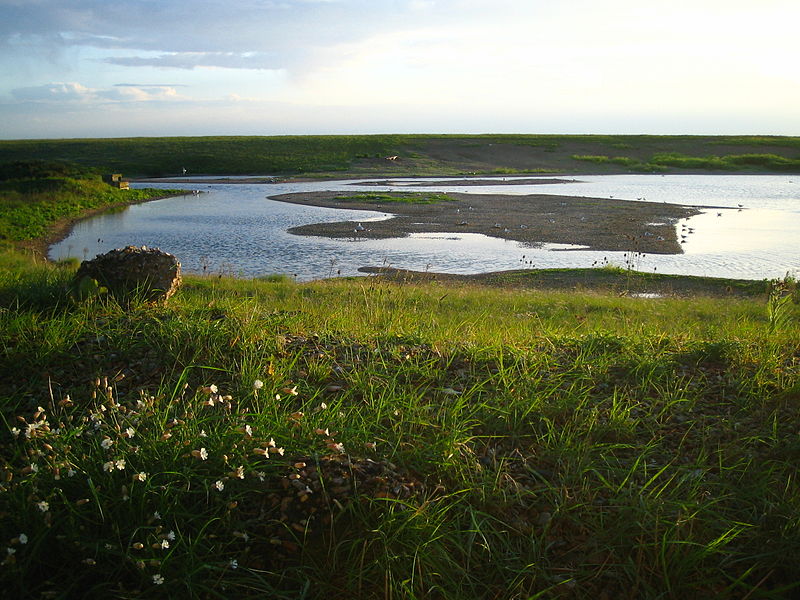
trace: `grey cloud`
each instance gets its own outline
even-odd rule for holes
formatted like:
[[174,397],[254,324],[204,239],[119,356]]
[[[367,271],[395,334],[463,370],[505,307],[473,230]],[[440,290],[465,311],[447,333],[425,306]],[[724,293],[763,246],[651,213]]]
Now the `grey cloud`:
[[[109,50],[129,50],[131,55],[108,59],[113,64],[132,66],[159,66],[186,69],[202,66],[269,69],[287,68],[299,70],[327,55],[325,49],[338,44],[352,42],[400,27],[411,26],[408,9],[414,0],[392,0],[384,3],[371,0],[239,0],[235,3],[216,0],[119,0],[110,4],[107,0],[33,0],[12,2],[0,0],[0,52],[13,50],[22,44],[34,47],[48,47],[54,52],[61,52],[71,47],[90,47]],[[205,53],[206,64],[188,56],[177,56],[186,53]],[[134,56],[140,52],[159,53],[155,59]]]
[[86,100],[92,97],[92,90],[74,82],[67,83],[52,83],[43,85],[19,88],[10,91],[11,95],[15,100],[26,102],[77,102]]
[[143,102],[184,100],[178,94],[174,86],[164,85],[139,85],[125,84],[117,85],[109,89],[95,89],[87,87],[75,82],[60,82],[34,86],[17,88],[10,91],[10,95],[17,103],[65,105],[88,104],[99,102]]
[[139,57],[135,56],[107,58],[105,62],[121,66],[136,67],[153,67],[187,69],[193,69],[197,67],[211,67],[235,69],[275,69],[279,67],[274,59],[265,54],[259,53],[213,52],[185,52],[183,53],[168,53],[153,57]]
[[161,83],[159,84],[150,84],[128,83],[119,83],[114,85],[114,87],[125,87],[148,88],[166,88],[189,87],[185,84],[176,84],[172,83],[166,84]]

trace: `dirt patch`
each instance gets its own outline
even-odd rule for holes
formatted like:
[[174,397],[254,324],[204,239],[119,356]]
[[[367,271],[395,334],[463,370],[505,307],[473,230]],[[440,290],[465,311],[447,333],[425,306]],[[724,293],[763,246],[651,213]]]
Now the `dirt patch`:
[[[701,213],[700,207],[636,201],[542,195],[523,195],[447,193],[452,201],[429,204],[394,201],[390,202],[341,200],[342,192],[325,191],[277,195],[269,199],[305,205],[386,212],[393,214],[391,218],[359,225],[351,221],[315,224],[289,229],[292,234],[338,238],[387,239],[417,233],[475,233],[520,242],[531,247],[537,247],[544,243],[570,244],[597,251],[631,251],[658,254],[682,254],[675,228],[676,221]],[[403,192],[383,195],[403,199]]]

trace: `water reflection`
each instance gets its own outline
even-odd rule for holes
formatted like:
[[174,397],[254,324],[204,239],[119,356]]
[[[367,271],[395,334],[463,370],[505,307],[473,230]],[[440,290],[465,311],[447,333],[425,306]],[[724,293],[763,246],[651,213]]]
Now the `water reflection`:
[[[51,259],[73,256],[82,259],[130,244],[159,247],[178,256],[188,272],[225,272],[247,277],[286,272],[304,280],[339,274],[354,275],[359,267],[386,264],[400,268],[458,273],[471,273],[527,267],[584,267],[603,261],[625,266],[626,259],[621,252],[597,252],[564,245],[548,245],[534,249],[509,241],[476,234],[424,234],[390,240],[338,239],[289,235],[288,228],[306,224],[347,220],[354,223],[389,217],[387,213],[307,207],[268,200],[267,196],[292,192],[337,189],[352,191],[385,189],[352,181],[263,184],[147,183],[153,187],[199,189],[204,192],[132,206],[120,213],[102,215],[80,222],[66,239],[50,248]],[[553,194],[636,199],[718,207],[678,224],[684,255],[645,255],[635,264],[639,270],[755,279],[779,277],[800,266],[800,197],[800,187],[793,176],[657,176],[584,176],[579,183],[532,185],[443,186],[439,177],[436,190],[475,193]],[[423,182],[418,178],[397,183]]]

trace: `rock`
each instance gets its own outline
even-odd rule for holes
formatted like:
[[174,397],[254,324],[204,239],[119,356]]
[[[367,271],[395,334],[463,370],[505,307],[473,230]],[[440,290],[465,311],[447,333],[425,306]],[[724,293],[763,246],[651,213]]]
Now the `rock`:
[[157,301],[166,300],[176,292],[181,283],[181,265],[175,256],[157,249],[145,247],[128,246],[121,249],[116,249],[81,263],[75,277],[76,284],[89,279],[95,280],[117,299],[123,301],[140,298],[146,301]]

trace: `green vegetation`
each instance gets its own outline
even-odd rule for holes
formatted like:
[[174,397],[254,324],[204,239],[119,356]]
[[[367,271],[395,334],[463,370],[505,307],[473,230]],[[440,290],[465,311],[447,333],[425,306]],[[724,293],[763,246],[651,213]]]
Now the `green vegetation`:
[[611,157],[604,155],[572,155],[573,160],[592,162],[598,164],[613,164],[625,166],[635,171],[661,172],[667,171],[669,167],[676,167],[681,169],[738,171],[744,169],[759,169],[770,171],[800,172],[800,159],[791,159],[773,154],[750,154],[698,157],[694,156],[688,156],[675,152],[655,154],[646,162],[623,156]]
[[431,204],[442,202],[453,201],[454,199],[444,193],[417,193],[411,192],[409,193],[360,193],[347,196],[338,196],[333,199],[340,202],[369,203],[397,203],[420,204]]
[[154,189],[121,190],[104,183],[99,175],[78,165],[58,163],[27,163],[22,161],[0,166],[0,242],[31,240],[44,236],[48,229],[61,220],[74,219],[90,211],[118,207],[180,192]]
[[[797,304],[747,300],[646,300],[589,294],[389,284],[375,278],[302,284],[192,277],[167,306],[138,305],[125,310],[105,299],[76,304],[65,295],[70,268],[29,264],[6,253],[0,268],[0,307],[0,350],[0,401],[6,432],[1,439],[0,537],[8,547],[0,577],[9,597],[264,597],[291,598],[302,588],[312,597],[637,597],[785,598],[798,590],[800,496],[796,475],[799,378]],[[315,467],[326,485],[307,493]]]
[[[185,167],[189,175],[216,174],[291,175],[329,176],[346,172],[351,175],[416,175],[503,174],[549,172],[578,172],[574,156],[604,157],[608,160],[589,160],[599,173],[683,169],[718,169],[718,164],[709,158],[700,158],[688,165],[679,161],[678,157],[722,157],[728,168],[751,171],[799,172],[800,138],[773,136],[525,135],[481,135],[369,135],[353,136],[191,137],[0,141],[0,163],[18,160],[73,161],[109,172],[122,172],[131,176],[157,176],[180,175]],[[395,161],[384,160],[388,156],[399,156]],[[582,161],[582,171],[588,162]]]

